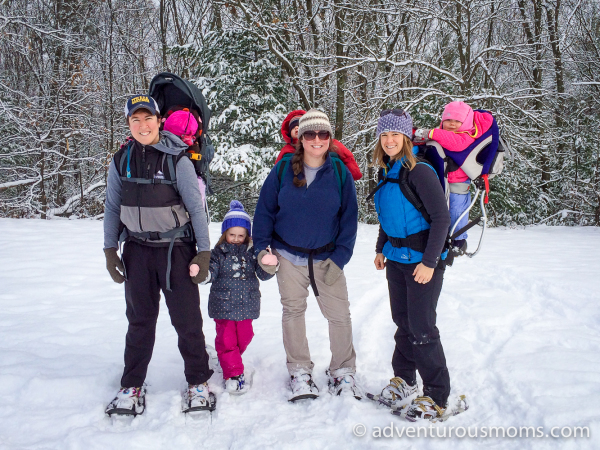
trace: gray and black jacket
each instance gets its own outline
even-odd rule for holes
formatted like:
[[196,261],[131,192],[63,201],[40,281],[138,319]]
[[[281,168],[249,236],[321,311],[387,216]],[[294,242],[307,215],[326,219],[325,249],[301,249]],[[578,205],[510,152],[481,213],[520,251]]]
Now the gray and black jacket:
[[[130,232],[130,238],[146,245],[155,246],[168,246],[171,240],[167,238],[162,239],[138,237],[131,237],[137,233],[163,233],[182,227],[191,222],[198,251],[209,251],[210,247],[207,218],[199,188],[196,174],[192,163],[185,155],[186,146],[177,136],[163,130],[160,134],[160,142],[152,146],[145,146],[134,140],[133,145],[124,147],[116,153],[109,167],[107,182],[104,223],[104,248],[117,248],[120,234],[123,226]],[[175,245],[182,245],[186,242],[192,242],[191,238],[177,238]],[[151,180],[144,183],[134,182],[137,180]]]
[[216,246],[211,252],[210,265],[210,281],[212,285],[210,291],[208,307],[209,316],[214,319],[222,319],[238,321],[249,319],[258,319],[260,312],[260,302],[259,279],[265,281],[273,277],[261,268],[254,253],[251,243],[238,245],[225,242]]

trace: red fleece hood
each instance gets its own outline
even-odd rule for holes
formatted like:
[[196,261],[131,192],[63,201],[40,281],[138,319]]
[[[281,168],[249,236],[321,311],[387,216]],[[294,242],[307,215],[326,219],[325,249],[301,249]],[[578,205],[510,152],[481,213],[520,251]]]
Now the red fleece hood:
[[292,144],[292,140],[289,129],[288,129],[291,119],[295,117],[304,115],[307,112],[303,110],[294,110],[287,115],[282,124],[281,129],[281,133],[284,141],[288,144]]

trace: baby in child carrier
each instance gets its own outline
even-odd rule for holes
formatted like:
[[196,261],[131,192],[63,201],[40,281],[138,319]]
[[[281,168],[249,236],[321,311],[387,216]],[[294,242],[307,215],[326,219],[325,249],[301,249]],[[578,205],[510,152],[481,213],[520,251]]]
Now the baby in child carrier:
[[[493,118],[490,114],[474,111],[467,103],[456,101],[446,105],[442,114],[440,127],[431,130],[427,129],[416,129],[414,142],[418,144],[431,140],[436,141],[445,149],[452,152],[459,152],[464,150],[469,146],[492,126]],[[470,196],[469,191],[470,179],[461,168],[448,173],[448,181],[450,185],[449,207],[451,218],[452,228],[470,204]],[[466,252],[468,235],[465,231],[455,239],[453,248],[451,249],[456,256],[462,255]],[[469,222],[468,214],[465,215],[456,226],[455,230],[459,230]]]
[[[202,132],[202,120],[198,114],[192,114],[188,108],[183,108],[180,110],[166,112],[166,119],[163,119],[163,130],[168,131],[180,138],[184,143],[190,147],[188,150],[194,153],[199,153],[199,144],[198,139]],[[203,201],[206,204],[206,185],[202,177],[198,176],[198,182]],[[205,204],[205,209],[208,210]]]

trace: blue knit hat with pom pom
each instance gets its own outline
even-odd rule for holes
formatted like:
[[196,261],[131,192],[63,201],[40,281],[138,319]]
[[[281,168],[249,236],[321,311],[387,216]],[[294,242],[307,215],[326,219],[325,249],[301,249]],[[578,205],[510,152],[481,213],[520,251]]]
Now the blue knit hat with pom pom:
[[232,200],[230,204],[230,210],[226,214],[223,221],[222,226],[222,233],[225,233],[226,230],[232,227],[239,226],[247,229],[249,237],[251,234],[251,218],[245,210],[241,202],[236,200]]

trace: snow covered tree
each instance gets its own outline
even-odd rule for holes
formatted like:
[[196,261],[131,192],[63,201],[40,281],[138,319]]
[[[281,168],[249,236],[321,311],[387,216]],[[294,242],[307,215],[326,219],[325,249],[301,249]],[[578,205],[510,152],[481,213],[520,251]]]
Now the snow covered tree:
[[276,156],[283,144],[280,133],[280,126],[287,112],[294,107],[292,89],[286,82],[280,66],[273,59],[267,48],[243,30],[213,30],[206,34],[201,45],[191,48],[172,48],[173,53],[185,52],[190,62],[191,77],[201,88],[213,113],[209,132],[215,145],[215,156],[211,166],[213,176],[215,195],[209,199],[214,217],[219,218],[227,211],[230,199],[237,198],[243,202],[247,210],[252,212],[261,186],[272,167]]

